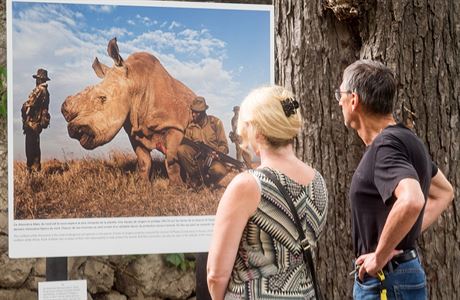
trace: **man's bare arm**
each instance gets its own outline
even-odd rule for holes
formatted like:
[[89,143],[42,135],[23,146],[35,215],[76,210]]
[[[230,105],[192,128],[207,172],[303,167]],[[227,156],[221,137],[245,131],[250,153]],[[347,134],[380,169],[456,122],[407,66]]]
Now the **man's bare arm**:
[[362,281],[365,272],[373,276],[398,252],[394,251],[399,243],[410,230],[415,223],[424,205],[424,196],[418,181],[411,178],[407,178],[400,181],[394,192],[396,200],[386,220],[376,251],[371,253],[362,255],[356,260],[356,264],[362,265],[359,271],[359,277]]
[[390,258],[392,252],[403,238],[410,230],[415,223],[423,207],[424,201],[424,196],[418,181],[414,179],[407,178],[400,181],[394,192],[397,199],[394,204],[387,219],[380,238],[376,251],[377,255],[382,257],[385,264]]
[[426,230],[432,223],[434,223],[444,210],[449,206],[453,199],[454,195],[453,187],[452,186],[441,171],[439,170],[436,175],[432,179],[431,184],[429,190],[428,197],[424,213],[422,227],[422,232]]

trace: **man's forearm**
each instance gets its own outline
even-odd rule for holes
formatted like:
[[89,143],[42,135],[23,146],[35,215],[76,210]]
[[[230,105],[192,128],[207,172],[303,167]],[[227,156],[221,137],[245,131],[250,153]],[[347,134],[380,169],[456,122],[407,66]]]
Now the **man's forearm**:
[[432,178],[432,181],[430,186],[429,193],[425,209],[422,225],[422,232],[426,230],[429,226],[437,220],[437,219],[448,206],[452,202],[454,195],[453,189],[451,185],[447,180],[443,173],[439,170],[436,176]]
[[390,259],[394,249],[395,249],[400,242],[407,234],[415,223],[423,207],[423,202],[421,206],[418,202],[407,199],[398,199],[395,203],[387,219],[380,238],[376,251],[377,260],[378,260],[384,264]]
[[434,201],[432,199],[428,198],[427,203],[425,209],[422,225],[422,229],[421,227],[422,232],[426,230],[431,224],[433,224],[445,209],[447,207],[439,205]]
[[427,202],[424,213],[421,231],[423,232],[432,225],[447,208],[450,204],[453,198],[453,190],[446,191],[441,199],[435,199],[428,196]]

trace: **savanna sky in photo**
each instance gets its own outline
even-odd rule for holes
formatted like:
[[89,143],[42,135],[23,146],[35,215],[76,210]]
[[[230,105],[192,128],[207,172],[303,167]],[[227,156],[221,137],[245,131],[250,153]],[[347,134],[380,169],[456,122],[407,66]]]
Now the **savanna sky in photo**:
[[157,1],[143,1],[107,2],[102,5],[83,2],[50,3],[13,1],[10,27],[12,31],[9,48],[12,55],[10,59],[13,82],[13,101],[9,115],[13,122],[13,126],[14,160],[25,160],[24,137],[22,133],[21,106],[35,86],[35,81],[32,77],[40,67],[48,70],[49,81],[51,124],[41,135],[42,159],[70,159],[91,156],[104,157],[112,150],[133,151],[123,128],[112,141],[105,145],[90,151],[84,150],[77,141],[68,136],[66,123],[60,111],[61,105],[67,96],[76,94],[88,86],[96,84],[101,81],[90,67],[95,57],[108,66],[113,66],[113,61],[107,54],[107,45],[110,38],[117,37],[121,56],[125,59],[133,52],[144,51],[154,54],[173,77],[181,81],[197,94],[205,97],[210,107],[208,113],[220,117],[224,123],[227,136],[231,129],[230,120],[233,115],[232,108],[240,103],[250,90],[261,85],[269,84],[273,80],[270,11],[257,6],[176,3]]

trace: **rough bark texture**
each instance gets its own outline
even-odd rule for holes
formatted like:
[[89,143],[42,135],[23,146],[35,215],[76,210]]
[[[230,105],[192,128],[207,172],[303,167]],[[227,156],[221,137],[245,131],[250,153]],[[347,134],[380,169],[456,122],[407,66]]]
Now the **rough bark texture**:
[[[355,133],[345,128],[340,108],[334,99],[333,90],[341,83],[341,73],[346,66],[359,58],[369,58],[381,60],[394,70],[399,82],[395,109],[398,118],[413,127],[416,133],[425,141],[434,160],[456,188],[456,199],[459,195],[458,187],[460,180],[459,157],[460,58],[460,2],[452,0],[435,1],[379,0],[368,1],[336,0],[325,1],[275,0],[276,81],[280,84],[292,89],[299,99],[305,120],[304,129],[297,142],[298,155],[321,171],[328,184],[331,202],[326,231],[319,245],[319,260],[318,265],[320,282],[327,299],[341,299],[351,296],[352,279],[346,275],[352,268],[350,211],[347,197],[347,193],[353,172],[364,150],[363,144]],[[454,202],[438,223],[426,232],[419,241],[428,280],[430,299],[458,299],[460,294],[455,287],[460,286],[460,251],[458,245],[460,237],[459,216],[459,204]]]

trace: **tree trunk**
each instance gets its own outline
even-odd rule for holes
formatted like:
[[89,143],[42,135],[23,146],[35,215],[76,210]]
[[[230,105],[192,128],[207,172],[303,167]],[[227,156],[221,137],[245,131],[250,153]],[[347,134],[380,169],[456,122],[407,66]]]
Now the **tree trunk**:
[[[299,99],[305,121],[303,130],[297,142],[298,155],[322,172],[328,185],[331,203],[325,233],[318,246],[318,268],[320,283],[327,299],[351,298],[353,278],[348,277],[348,272],[352,269],[351,218],[347,195],[353,172],[364,150],[363,144],[354,132],[345,128],[340,107],[334,98],[333,91],[341,83],[341,74],[346,66],[361,57],[381,60],[394,70],[399,83],[397,93],[396,114],[399,119],[412,127],[425,142],[433,159],[455,187],[459,186],[460,178],[459,158],[460,54],[460,2],[453,0],[433,1],[381,0],[375,1],[331,0],[327,1],[275,0],[275,32],[276,82],[293,90]],[[460,299],[460,292],[454,288],[460,286],[460,251],[458,245],[460,237],[460,213],[458,204],[454,203],[438,222],[418,240],[427,276],[430,299]],[[456,188],[456,199],[460,195]]]

